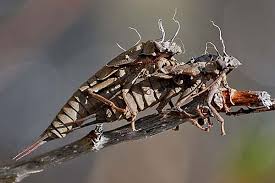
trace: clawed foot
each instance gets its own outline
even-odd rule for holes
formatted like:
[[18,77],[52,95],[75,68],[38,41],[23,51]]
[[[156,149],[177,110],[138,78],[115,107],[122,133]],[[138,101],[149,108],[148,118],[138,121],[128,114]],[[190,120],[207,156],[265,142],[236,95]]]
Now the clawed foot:
[[235,104],[232,99],[235,89],[233,89],[228,86],[226,86],[226,89],[228,89],[229,95],[229,100],[232,105],[236,105]]
[[210,131],[209,127],[203,127],[203,126],[199,124],[198,120],[192,119],[190,119],[192,124],[198,128],[203,131],[209,132]]
[[221,127],[221,135],[223,136],[227,135],[226,134],[224,127],[224,124],[222,122]]
[[179,125],[178,125],[174,128],[172,129],[175,131],[179,131]]
[[131,127],[133,132],[134,131],[135,132],[140,130],[141,129],[136,129],[135,123],[136,119],[136,115],[133,115],[131,122]]
[[140,129],[142,128],[137,129],[135,129],[137,128],[132,126],[132,131],[135,132],[142,130]]
[[135,124],[134,126],[132,122],[131,124],[132,130],[133,131],[135,132],[138,131],[135,126]]

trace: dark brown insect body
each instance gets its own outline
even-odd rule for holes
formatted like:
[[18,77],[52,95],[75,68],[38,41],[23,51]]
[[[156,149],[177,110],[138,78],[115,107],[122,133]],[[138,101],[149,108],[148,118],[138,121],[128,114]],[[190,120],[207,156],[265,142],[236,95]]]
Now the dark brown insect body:
[[[171,101],[171,98],[177,95],[181,92],[186,90],[191,85],[191,81],[190,77],[186,77],[184,81],[185,85],[180,86],[171,79],[165,79],[157,77],[149,77],[137,83],[132,86],[130,91],[127,94],[127,99],[131,105],[127,106],[123,98],[121,93],[110,100],[115,103],[114,104],[122,108],[127,107],[131,108],[131,111],[134,111],[135,115],[139,112],[147,109],[155,105],[160,105],[167,100]],[[120,114],[113,111],[110,108],[106,107],[96,113],[96,123],[111,122],[121,119],[125,119],[131,122],[132,117],[129,113],[124,114]],[[165,103],[163,106],[167,105]]]
[[[180,64],[176,62],[172,62],[171,60],[166,60],[166,65],[161,68],[163,72],[153,73],[153,76],[145,78],[141,78],[141,81],[133,84],[127,93],[126,98],[123,98],[121,90],[122,85],[120,84],[105,89],[99,92],[100,96],[108,97],[107,94],[111,94],[110,101],[116,106],[120,108],[127,109],[125,113],[121,113],[114,110],[108,105],[102,106],[101,110],[96,112],[95,121],[91,122],[91,124],[110,122],[122,119],[125,119],[129,121],[133,121],[133,115],[129,114],[131,110],[134,114],[134,120],[137,113],[155,105],[158,104],[157,110],[161,111],[172,98],[180,94],[181,96],[175,105],[181,107],[186,99],[191,94],[197,94],[201,90],[201,86],[206,84],[209,80],[219,78],[219,81],[215,81],[214,85],[219,86],[223,79],[220,75],[222,71],[217,68],[219,66],[216,60],[207,61],[185,64]],[[129,105],[126,104],[128,100]]]
[[[211,87],[208,99],[207,104],[212,112],[214,111],[211,101],[215,92],[212,88],[216,83],[218,87],[223,80],[226,85],[224,77],[229,70],[235,68],[239,65],[239,61],[226,55],[224,57],[218,56],[214,59],[203,59],[202,61],[198,59],[185,65],[176,62],[173,56],[181,52],[181,48],[173,42],[174,39],[178,32],[179,28],[173,38],[168,41],[164,41],[163,27],[159,20],[159,25],[163,35],[161,41],[149,41],[137,45],[124,52],[110,62],[84,83],[79,88],[62,108],[48,128],[42,133],[38,141],[25,149],[14,158],[17,160],[25,156],[46,142],[59,138],[63,138],[69,133],[78,128],[89,118],[95,118],[94,124],[99,123],[110,122],[122,119],[126,119],[132,122],[132,127],[135,131],[134,123],[138,112],[158,104],[158,111],[162,110],[171,100],[175,96],[180,94],[180,98],[176,103],[177,108],[181,108],[186,100],[200,94],[199,90],[202,86],[206,85],[209,80],[213,80],[212,84],[207,88]],[[216,117],[221,121],[221,117],[216,114]]]
[[[80,87],[60,110],[49,127],[41,135],[38,141],[21,152],[13,159],[20,159],[34,150],[41,145],[48,141],[58,138],[62,138],[84,122],[87,118],[91,117],[99,110],[103,103],[108,105],[112,109],[121,114],[125,114],[127,112],[126,107],[122,108],[118,107],[112,102],[109,99],[114,96],[119,92],[122,92],[122,97],[125,99],[127,95],[128,91],[138,78],[146,77],[155,72],[165,65],[174,65],[176,64],[174,59],[172,59],[173,55],[180,53],[181,51],[180,47],[173,43],[169,44],[167,48],[159,48],[163,44],[155,41],[154,41],[147,41],[147,42],[136,45],[118,56],[101,69],[84,83]],[[171,60],[172,61],[167,61],[166,57]],[[112,89],[103,90],[110,87]],[[130,104],[126,103],[127,107]],[[131,115],[133,119],[133,114],[131,114]]]
[[[122,89],[127,79],[128,75],[125,74],[125,70],[130,73],[134,71],[136,67],[130,67],[123,69],[118,69],[113,77],[109,77],[106,81],[113,83],[107,86],[101,87],[99,86],[103,83],[98,83],[92,86],[87,83],[89,82],[84,83],[74,94],[57,115],[49,128],[45,132],[49,138],[60,138],[64,137],[71,131],[76,127],[83,123],[85,118],[97,114],[96,117],[100,114],[104,113],[107,109],[114,112],[112,113],[118,116],[124,115],[128,120],[132,117],[128,110],[125,102],[122,95]],[[143,89],[138,91],[142,96],[147,97],[147,95],[142,92],[145,88],[152,89],[151,83],[158,85],[154,87],[155,90],[160,90],[164,87],[168,87],[170,83],[169,81],[157,81],[149,82],[152,80],[149,76],[145,81],[133,85],[130,90],[126,95],[128,99],[132,101],[133,97],[131,97],[133,91],[137,91],[137,86]],[[88,90],[91,90],[95,92],[95,94],[111,101],[116,108],[104,103],[99,99],[91,96]],[[143,101],[151,105],[139,106],[139,112],[152,105],[148,101]],[[101,120],[97,122],[101,122],[114,121],[120,118],[110,120]],[[173,65],[177,63],[173,61],[168,62],[166,63]],[[125,111],[119,111],[116,109],[126,109]],[[117,73],[120,77],[115,77]],[[121,75],[122,72],[125,75]],[[136,97],[139,95],[137,93]],[[150,98],[151,100],[154,98]],[[131,101],[131,105],[133,104]]]

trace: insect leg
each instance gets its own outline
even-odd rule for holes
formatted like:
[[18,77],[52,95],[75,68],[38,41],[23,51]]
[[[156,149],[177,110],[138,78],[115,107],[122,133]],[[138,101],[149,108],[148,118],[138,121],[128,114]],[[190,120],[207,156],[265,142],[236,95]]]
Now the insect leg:
[[202,83],[198,84],[193,90],[190,91],[189,89],[187,92],[182,93],[182,94],[178,100],[176,104],[176,106],[179,110],[180,108],[184,103],[185,102],[194,94],[197,90],[198,89],[202,86]]
[[[207,109],[209,112],[209,107],[204,106],[202,107],[198,105],[197,108],[197,113],[199,114],[200,118],[198,120],[199,125],[204,126],[202,125],[207,124],[207,125],[208,126],[203,129],[208,132],[211,130],[209,129],[213,127],[213,126],[212,122],[211,122],[209,117],[207,117],[203,114],[202,110]],[[202,120],[203,124],[201,124],[200,125],[199,120]]]
[[124,114],[125,112],[126,114],[126,110],[122,108],[117,107],[113,102],[98,94],[97,94],[91,90],[89,89],[88,88],[88,93],[94,98],[100,101],[101,102],[102,102],[107,105],[113,109],[114,109],[119,112]]
[[202,114],[203,117],[206,121],[207,119],[208,128],[212,128],[213,127],[213,123],[211,121],[209,116],[211,116],[212,115],[210,110],[208,106],[204,106],[199,109],[201,109],[200,112],[204,110],[206,110],[209,115],[207,118],[206,118],[204,114]]
[[218,83],[219,83],[217,89],[220,85],[220,84],[222,76],[223,73],[226,73],[226,71],[222,71],[224,72],[221,72],[221,74],[211,83],[207,86],[197,93],[191,96],[190,96],[189,100],[190,99],[196,98],[195,97],[200,95],[213,87],[213,85],[217,84]]
[[160,113],[166,105],[170,102],[171,102],[171,99],[176,93],[173,89],[169,91],[166,95],[160,102],[157,108],[155,109]]
[[224,128],[224,120],[220,114],[218,112],[213,106],[211,103],[216,92],[218,92],[219,87],[221,82],[221,79],[219,79],[210,89],[207,99],[207,104],[209,107],[214,116],[221,124],[221,135],[225,135],[226,134]]
[[133,109],[132,108],[130,103],[132,102],[130,101],[129,100],[127,96],[127,92],[128,93],[132,86],[136,81],[139,77],[140,75],[143,71],[143,68],[142,70],[137,73],[139,74],[133,73],[130,77],[129,79],[128,77],[128,80],[124,85],[122,89],[122,94],[123,100],[124,100],[127,107],[126,107],[129,111],[131,114],[131,121],[132,129],[133,131],[137,131],[135,127],[135,122],[137,114],[137,112]]
[[[168,102],[170,107],[173,108],[175,107],[172,101],[171,100]],[[174,128],[172,129],[175,131],[179,131],[179,125],[178,125]]]
[[213,123],[210,119],[210,117],[205,118],[207,119],[208,127],[209,129],[213,127]]
[[[206,131],[205,128],[201,127],[203,126],[199,124],[198,119],[201,119],[199,118],[198,118],[198,114],[191,114],[189,113],[185,110],[181,110],[180,112],[181,116],[183,116],[186,120],[186,117],[189,118],[189,119],[193,125],[204,131]],[[203,117],[205,118],[204,115]]]
[[131,123],[131,127],[133,131],[138,131],[135,126],[136,116],[136,114],[133,118],[132,116]]
[[196,117],[195,115],[189,113],[184,110],[179,111],[181,112],[181,115],[179,116],[184,116],[184,118],[188,117],[189,118],[189,122],[191,122],[191,124],[195,126],[204,131],[207,131],[198,123],[198,119],[192,119]]
[[222,75],[222,83],[225,88],[228,89],[229,93],[229,96],[230,102],[233,106],[234,104],[233,100],[232,102],[233,90],[229,85],[227,81],[227,76],[224,72]]
[[190,119],[190,121],[192,124],[193,125],[200,129],[200,130],[204,131],[208,131],[208,128],[207,127],[203,127],[198,123],[198,119]]

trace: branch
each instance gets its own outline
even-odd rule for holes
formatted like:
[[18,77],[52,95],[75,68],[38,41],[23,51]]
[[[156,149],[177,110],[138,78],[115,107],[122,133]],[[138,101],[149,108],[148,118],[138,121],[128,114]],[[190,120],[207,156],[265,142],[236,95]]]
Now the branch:
[[236,116],[237,116],[245,114],[257,113],[264,112],[274,111],[275,109],[275,105],[274,100],[272,103],[274,104],[268,108],[263,106],[261,107],[251,108],[243,109],[245,108],[240,108],[239,110],[227,113],[226,115],[233,116],[231,115]]
[[[267,92],[257,91],[235,91],[235,92],[232,97],[233,102],[234,100],[234,104],[233,106],[246,106],[247,108],[248,109],[240,108],[239,110],[235,111],[231,111],[226,113],[226,115],[231,116],[237,116],[247,114],[264,112],[273,111],[275,110],[275,99],[273,99],[271,100],[268,93]],[[229,94],[227,90],[226,92],[225,90],[224,95],[228,96],[225,98],[229,99]],[[233,105],[228,101],[227,101],[228,105]],[[258,104],[262,103],[262,105],[260,105]],[[251,107],[251,106],[255,106],[256,107]]]
[[[116,129],[101,133],[100,130],[96,129],[92,131],[86,136],[79,140],[67,145],[33,158],[27,161],[19,162],[4,166],[0,170],[0,183],[10,183],[19,182],[26,177],[32,174],[40,172],[47,168],[64,163],[69,160],[73,159],[89,152],[96,152],[103,148],[113,145],[128,141],[131,141],[146,138],[163,132],[171,129],[183,123],[191,120],[191,117],[184,116],[182,113],[176,110],[168,110],[158,114],[154,114],[140,118],[136,123],[138,131],[132,131],[131,125],[125,125]],[[270,101],[269,95],[265,92],[251,91],[239,91],[233,90],[230,101],[230,93],[227,89],[221,93],[225,100],[225,104],[227,107],[238,106],[264,106],[266,101]],[[274,103],[270,108],[264,107],[258,108],[256,112],[263,112],[269,110],[275,110]],[[195,102],[199,104],[206,99],[199,96],[201,100],[193,100],[191,106],[198,106],[193,103]],[[248,112],[238,111],[235,112],[227,113],[228,115],[245,114]],[[225,109],[219,109],[220,112],[225,112]],[[192,119],[198,117],[192,115]],[[196,107],[194,107],[193,111],[196,112]]]
[[129,124],[121,127],[114,130],[104,132],[101,136],[100,140],[97,145],[93,141],[94,138],[96,138],[94,129],[88,135],[81,139],[70,144],[49,152],[33,158],[28,161],[17,163],[0,168],[0,182],[7,183],[19,182],[20,181],[27,176],[31,174],[40,172],[47,168],[54,166],[75,158],[83,154],[90,152],[94,152],[106,147],[117,144],[122,142],[136,140],[149,137],[159,133],[163,132],[172,128],[184,122],[185,119],[178,119],[176,115],[166,114],[155,114],[139,119],[136,123],[137,128],[142,130],[134,132]]

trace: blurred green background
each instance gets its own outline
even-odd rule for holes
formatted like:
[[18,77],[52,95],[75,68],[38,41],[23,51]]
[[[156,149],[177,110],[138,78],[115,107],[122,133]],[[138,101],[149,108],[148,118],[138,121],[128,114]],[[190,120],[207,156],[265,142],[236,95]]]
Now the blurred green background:
[[[152,0],[148,1],[118,0],[113,1],[75,0],[1,0],[0,5],[0,113],[1,118],[0,139],[0,164],[9,163],[11,157],[37,137],[48,125],[56,113],[76,88],[93,73],[121,52],[115,43],[119,42],[125,49],[131,46],[137,41],[137,35],[126,28],[130,26],[135,27],[141,33],[143,41],[160,38],[156,20],[162,18],[167,35],[172,36],[176,29],[176,25],[171,19],[176,7],[182,27],[178,37],[182,39],[186,48],[186,54],[178,56],[178,60],[185,61],[193,56],[203,54],[206,41],[212,41],[221,49],[217,31],[208,20],[214,20],[222,29],[228,52],[238,58],[244,64],[231,74],[229,80],[232,87],[240,89],[267,90],[275,97],[274,69],[275,31],[275,2],[271,0],[254,1],[246,0],[172,0],[168,1]],[[195,183],[201,182],[208,183],[223,182],[259,183],[275,183],[273,171],[275,167],[274,112],[254,115],[226,118],[227,137],[220,137],[218,124],[210,133],[204,133],[189,124],[184,124],[178,132],[170,131],[145,140],[122,144],[104,149],[97,153],[92,153],[25,179],[23,183],[56,183],[60,182],[73,183],[78,182],[117,183],[126,182],[137,183],[141,182],[160,183],[168,182]],[[86,129],[63,140],[50,143],[35,152],[34,155],[47,151],[85,135],[91,129]]]

